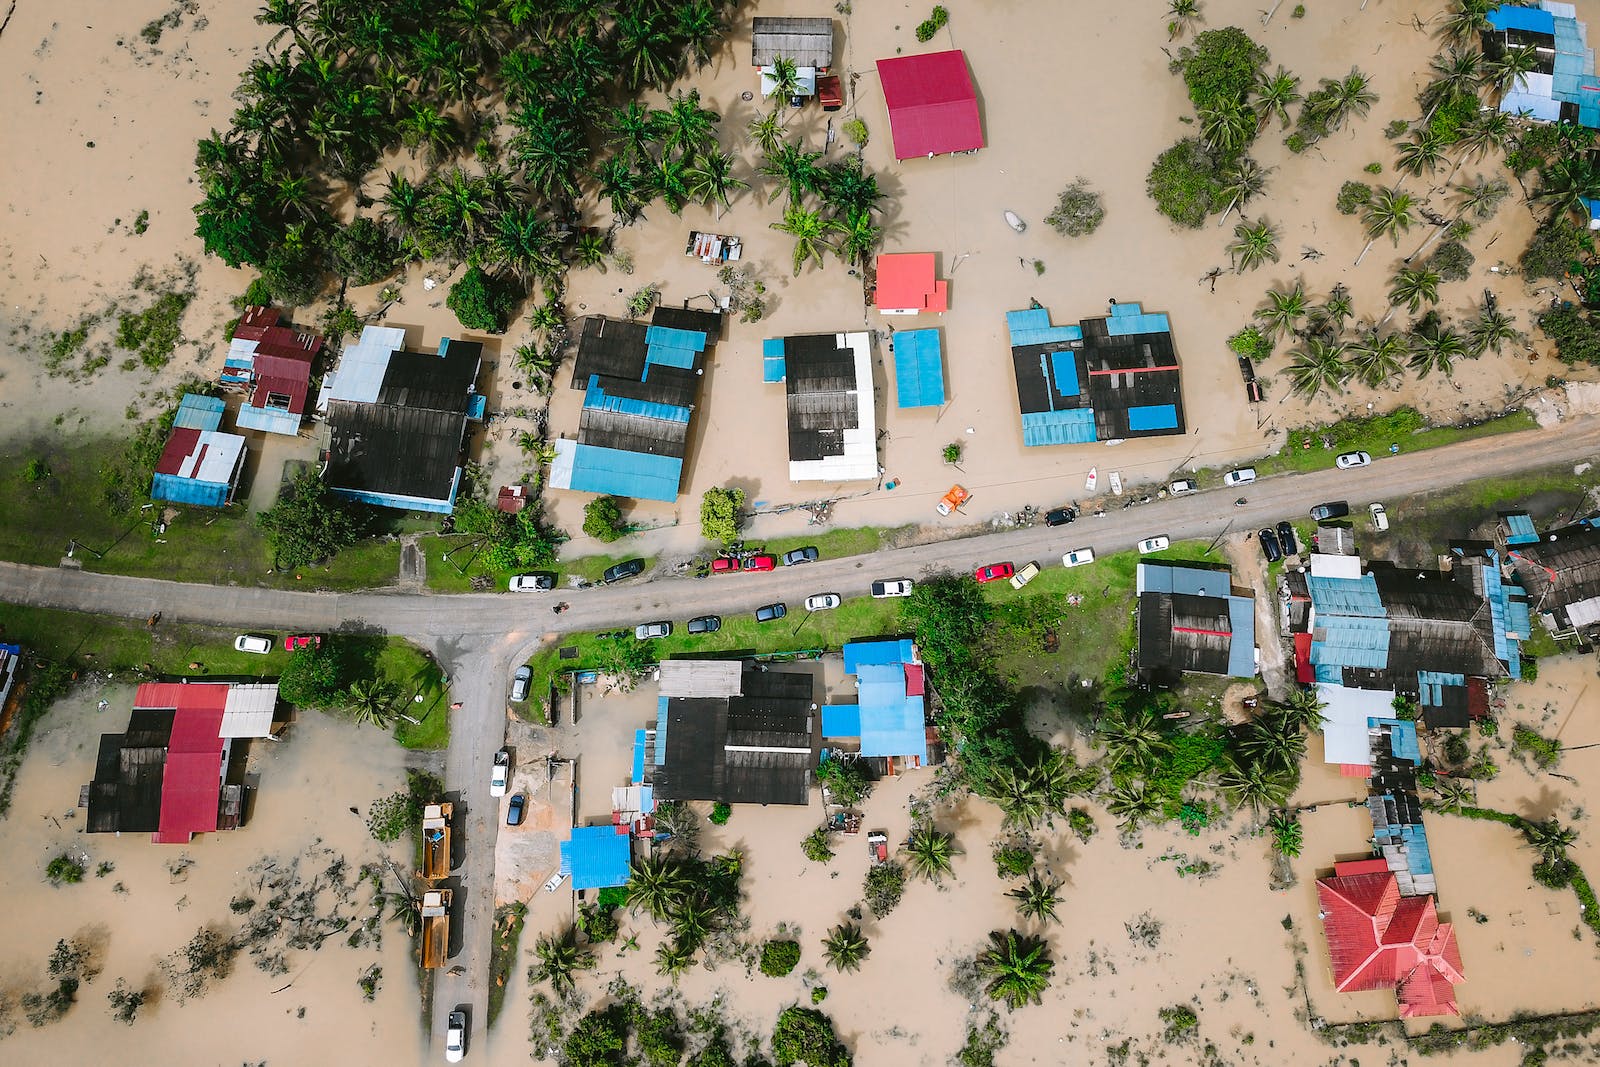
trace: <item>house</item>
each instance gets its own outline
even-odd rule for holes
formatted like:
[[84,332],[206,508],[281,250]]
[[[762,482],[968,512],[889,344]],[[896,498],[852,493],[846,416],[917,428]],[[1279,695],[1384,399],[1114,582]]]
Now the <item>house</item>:
[[877,479],[880,474],[877,451],[877,431],[869,333],[863,332],[805,335],[766,339],[763,345],[763,378],[768,383],[782,382],[786,385],[790,480],[836,482]]
[[1136,569],[1137,621],[1137,666],[1142,677],[1153,679],[1189,672],[1248,678],[1256,676],[1255,616],[1253,595],[1231,587],[1231,572],[1198,565],[1139,563]]
[[1517,582],[1526,589],[1529,608],[1551,634],[1557,637],[1575,637],[1591,645],[1600,634],[1600,517],[1586,519],[1539,535],[1526,512],[1501,515],[1495,540]]
[[560,872],[571,877],[571,889],[575,891],[606,888],[624,885],[630,877],[631,846],[626,827],[601,825],[574,827],[569,840],[559,842]]
[[408,352],[403,328],[368,325],[358,341],[346,347],[337,367],[324,380],[316,408],[326,414],[330,426],[324,480],[330,490],[345,498],[380,507],[444,514],[451,512],[460,485],[468,423],[482,419],[487,399],[475,389],[482,362],[481,343],[442,338],[436,353]]
[[1333,980],[1339,992],[1394,988],[1402,1018],[1459,1014],[1453,987],[1464,980],[1461,956],[1452,924],[1440,921],[1433,896],[1401,897],[1395,878],[1380,859],[1336,864],[1334,875],[1318,880],[1319,911],[1327,940]]
[[936,278],[935,257],[933,253],[884,253],[877,257],[872,302],[883,315],[910,315],[925,312],[943,313],[948,310],[948,281]]
[[789,17],[755,16],[752,26],[752,64],[759,68],[771,68],[779,57],[790,60],[798,67],[826,71],[832,66],[834,33],[832,19],[827,17]]
[[313,365],[326,340],[318,335],[300,332],[280,323],[281,311],[269,307],[250,306],[236,324],[220,378],[223,385],[242,389],[247,393],[234,421],[238,428],[293,436],[298,434],[305,409]]
[[1425,826],[1417,776],[1422,760],[1416,723],[1386,717],[1369,719],[1367,734],[1370,770],[1367,806],[1373,826],[1373,845],[1398,883],[1400,895],[1407,897],[1435,893],[1437,888]]
[[1600,128],[1600,80],[1594,74],[1594,55],[1587,45],[1585,24],[1577,19],[1574,4],[1546,0],[1537,6],[1500,5],[1490,9],[1486,16],[1489,27],[1481,33],[1484,58],[1492,62],[1512,48],[1532,47],[1537,64],[1534,71],[1518,78],[1513,88],[1502,96],[1499,107],[1504,113],[1543,122],[1567,122],[1593,129]]
[[274,683],[193,682],[189,683],[148,683],[138,686],[126,732],[101,736],[94,778],[84,790],[80,806],[87,806],[87,833],[149,832],[156,843],[188,843],[196,833],[236,829],[243,821],[248,786],[229,782],[235,741],[272,735],[276,720],[278,686]]
[[978,150],[985,145],[975,89],[962,50],[950,51],[877,60],[877,66],[889,117],[896,160]]
[[222,432],[220,428],[225,408],[223,399],[186,393],[182,398],[166,443],[155,467],[150,494],[153,500],[221,508],[231,501],[236,492],[246,458],[245,439],[240,435]]
[[548,484],[554,488],[668,502],[677,500],[689,445],[689,432],[706,365],[721,334],[722,316],[717,312],[658,306],[649,325],[591,315],[583,321],[571,386],[585,392],[577,437],[556,439]]
[[1179,367],[1166,314],[1146,314],[1139,303],[1115,303],[1106,317],[1087,319],[1077,325],[1053,326],[1048,310],[1040,306],[1006,313],[1025,446],[1036,446],[1101,442],[1116,443],[1128,438],[1184,434],[1186,430]]
[[748,665],[736,660],[665,660],[659,666],[658,713],[654,731],[644,731],[635,755],[635,783],[650,786],[654,800],[700,800],[740,803],[807,805],[820,753],[814,676],[806,672],[788,672]]
[[878,639],[844,643],[843,651],[845,673],[857,676],[857,702],[825,705],[822,716],[822,736],[830,748],[853,749],[862,758],[883,760],[886,774],[935,762],[930,744],[931,730],[927,723],[925,671],[911,639]]
[[940,334],[937,329],[897,330],[890,345],[894,365],[897,405],[899,409],[942,406],[946,399]]
[[14,695],[21,692],[16,685],[22,666],[22,651],[20,645],[0,643],[0,721],[10,721],[10,703]]

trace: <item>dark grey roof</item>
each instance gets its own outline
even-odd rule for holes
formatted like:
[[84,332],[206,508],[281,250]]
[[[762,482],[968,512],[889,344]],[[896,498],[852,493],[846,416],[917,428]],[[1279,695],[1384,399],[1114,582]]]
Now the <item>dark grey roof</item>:
[[783,339],[786,384],[789,457],[792,462],[817,460],[844,453],[843,432],[859,425],[855,357],[852,349],[839,347],[836,333],[787,337]]
[[463,445],[467,420],[464,412],[337,401],[329,402],[330,443],[329,466],[324,480],[331,488],[444,501],[451,495]]
[[1146,591],[1139,598],[1137,658],[1140,669],[1147,671],[1194,671],[1226,675],[1229,668],[1229,653],[1232,639],[1228,603],[1224,598]]
[[1531,609],[1539,613],[1555,615],[1563,628],[1571,624],[1565,612],[1568,606],[1600,595],[1600,529],[1583,523],[1550,531],[1539,543],[1510,546],[1507,555],[1519,581],[1528,592]]
[[[1084,347],[1080,356],[1079,381],[1095,414],[1096,436],[1102,441],[1133,437],[1183,434],[1185,430],[1180,374],[1171,334],[1165,332],[1112,336],[1106,330],[1107,318],[1083,320]],[[1178,425],[1150,430],[1135,430],[1130,424],[1129,408],[1162,405],[1174,406]],[[1172,368],[1161,372],[1154,368]]]
[[603,316],[590,316],[584,319],[580,332],[571,385],[575,389],[588,389],[590,375],[642,381],[646,355],[646,325],[629,321],[610,319]]
[[175,711],[140,709],[132,712],[127,731],[121,734],[102,734],[98,749],[95,775],[88,792],[87,832],[154,832],[159,828],[162,787],[165,763]]
[[807,804],[820,746],[820,715],[813,709],[814,679],[810,672],[746,671],[741,678],[742,695],[730,698],[669,698],[663,762],[652,770],[652,782],[658,799],[705,800],[738,803]]
[[441,353],[394,352],[390,357],[377,398],[376,404],[459,413],[467,412],[470,393],[475,385],[483,348],[480,343],[450,339],[446,342]]
[[786,17],[758,16],[752,22],[752,63],[757,66],[770,66],[778,55],[791,60],[798,66],[827,67],[832,64],[833,44],[833,26],[830,17]]
[[652,314],[651,321],[652,325],[688,331],[696,331],[706,334],[708,346],[720,340],[724,315],[720,312],[697,309],[664,306],[657,306]]

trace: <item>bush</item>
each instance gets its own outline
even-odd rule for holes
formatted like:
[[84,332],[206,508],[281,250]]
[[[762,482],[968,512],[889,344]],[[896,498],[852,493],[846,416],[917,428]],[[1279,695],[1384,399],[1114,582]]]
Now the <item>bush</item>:
[[1543,887],[1554,890],[1566,888],[1572,883],[1573,873],[1571,863],[1563,859],[1554,861],[1539,861],[1532,866],[1532,874],[1535,881]]
[[464,328],[489,333],[502,333],[515,307],[516,298],[505,284],[473,265],[451,288],[445,302]]
[[1195,39],[1193,45],[1180,48],[1171,68],[1181,72],[1196,111],[1244,101],[1255,85],[1262,69],[1270,59],[1269,51],[1257,44],[1243,31],[1234,26],[1220,29],[1203,31]]
[[850,807],[860,802],[870,792],[870,782],[863,763],[859,759],[846,760],[830,756],[821,763],[818,770],[819,781],[828,787],[834,803]]
[[842,127],[845,134],[857,147],[865,147],[869,139],[869,131],[865,122],[858,118],[853,118],[845,122]]
[[1574,222],[1564,213],[1540,226],[1519,259],[1522,270],[1531,279],[1562,279],[1569,273],[1579,273],[1583,262],[1594,252],[1593,240],[1588,231]]
[[1568,304],[1540,314],[1536,320],[1539,326],[1555,344],[1557,358],[1569,365],[1583,364],[1600,365],[1600,331],[1592,317],[1576,306]]
[[922,43],[928,43],[948,22],[948,11],[942,6],[935,6],[930,15],[929,19],[923,21],[916,27],[915,34],[918,41]]
[[330,255],[334,271],[355,286],[364,286],[374,284],[394,274],[402,259],[398,245],[381,226],[371,218],[358,217],[349,224],[335,230],[329,244]]
[[798,964],[801,954],[800,946],[794,940],[772,940],[763,945],[760,962],[760,969],[763,974],[772,977],[782,977],[791,973]]
[[1551,769],[1560,763],[1562,752],[1562,744],[1559,739],[1547,739],[1529,727],[1519,724],[1514,729],[1512,751],[1513,756],[1527,753],[1541,769]]
[[851,1067],[851,1056],[838,1040],[829,1017],[817,1010],[790,1006],[781,1013],[775,1026],[771,1042],[774,1059],[778,1067],[788,1067],[802,1061],[809,1067]]
[[66,884],[78,884],[83,880],[86,870],[84,866],[72,858],[70,854],[62,853],[48,862],[45,873],[50,883],[54,886]]
[[180,337],[179,323],[192,298],[192,293],[168,292],[160,295],[151,307],[140,313],[124,313],[119,318],[115,341],[119,348],[137,353],[141,363],[152,369],[160,369],[171,359]]
[[361,534],[361,525],[350,510],[323,485],[316,471],[312,469],[304,472],[282,491],[273,507],[257,515],[258,524],[265,530],[275,566],[291,569],[324,561],[355,542]]
[[1159,1015],[1165,1027],[1163,1036],[1166,1041],[1171,1042],[1179,1039],[1198,1028],[1198,1017],[1194,1010],[1187,1005],[1175,1005],[1160,1010]]
[[1046,216],[1045,221],[1060,234],[1067,236],[1085,236],[1091,234],[1101,225],[1105,214],[1099,194],[1091,189],[1085,179],[1078,177],[1060,193],[1056,208]]
[[1343,183],[1336,200],[1336,208],[1342,215],[1355,215],[1372,200],[1373,190],[1367,183],[1351,180]]
[[1005,878],[1026,875],[1033,865],[1034,855],[1030,849],[1019,846],[996,848],[993,853],[998,877]]
[[1197,138],[1186,138],[1163,152],[1154,163],[1147,178],[1147,193],[1156,202],[1161,213],[1182,227],[1194,229],[1199,228],[1213,209],[1222,191],[1217,164]]
[[963,455],[963,445],[959,442],[953,442],[945,446],[942,452],[942,457],[945,463],[953,465],[961,463]]
[[1253,325],[1248,325],[1227,339],[1228,347],[1238,355],[1244,356],[1258,363],[1263,362],[1272,356],[1275,341]]
[[279,246],[272,249],[260,266],[262,279],[280,304],[290,307],[299,307],[313,303],[322,291],[325,272],[325,265],[319,252],[307,243],[296,246]]
[[1436,272],[1446,281],[1463,281],[1468,279],[1471,273],[1470,269],[1475,261],[1474,255],[1459,240],[1447,240],[1439,246],[1429,260],[1429,267]]
[[591,500],[585,507],[585,517],[582,528],[584,533],[603,543],[615,542],[627,532],[619,503],[615,496],[603,495]]
[[836,855],[829,844],[830,830],[826,827],[818,827],[804,838],[802,844],[802,850],[807,859],[813,862],[827,863]]
[[370,833],[374,839],[386,843],[394,842],[413,828],[420,828],[422,820],[422,803],[405,792],[397,792],[372,802],[366,822]]
[[339,662],[331,646],[307,647],[296,650],[282,671],[279,680],[279,695],[290,704],[302,707],[330,707],[343,697],[346,688],[341,685]]
[[1435,108],[1428,130],[1446,146],[1455,144],[1462,137],[1461,130],[1475,119],[1481,106],[1475,94],[1457,94]]
[[903,894],[905,879],[905,869],[895,862],[890,861],[877,864],[868,870],[864,887],[865,902],[876,918],[883,918],[897,906]]
[[715,802],[709,820],[712,824],[720,826],[725,825],[729,820],[731,816],[731,806],[723,802]]
[[707,540],[719,542],[725,546],[737,540],[742,517],[739,513],[745,498],[743,490],[735,488],[711,488],[704,493],[700,512],[702,535]]
[[1451,765],[1459,765],[1464,763],[1471,757],[1470,744],[1465,734],[1458,732],[1451,732],[1445,738],[1443,745],[1443,756]]
[[1090,811],[1082,807],[1073,807],[1068,814],[1068,826],[1081,841],[1086,843],[1097,833],[1097,826]]

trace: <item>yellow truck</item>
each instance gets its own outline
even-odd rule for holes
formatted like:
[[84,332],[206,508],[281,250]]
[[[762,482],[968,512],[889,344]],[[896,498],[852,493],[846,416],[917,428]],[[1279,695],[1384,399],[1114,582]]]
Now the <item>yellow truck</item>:
[[451,866],[451,819],[454,806],[448,802],[426,805],[423,816],[423,878],[428,881],[434,881],[448,876]]
[[423,895],[420,906],[421,915],[422,963],[425,968],[435,969],[443,966],[448,949],[450,922],[449,913],[453,895],[451,889],[428,890]]

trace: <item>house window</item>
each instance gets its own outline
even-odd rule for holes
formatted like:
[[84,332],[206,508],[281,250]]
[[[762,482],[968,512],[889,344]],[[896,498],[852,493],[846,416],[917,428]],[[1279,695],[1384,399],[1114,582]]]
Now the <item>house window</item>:
[[286,394],[277,393],[268,391],[266,398],[266,407],[282,410],[287,410],[291,402],[291,397]]

